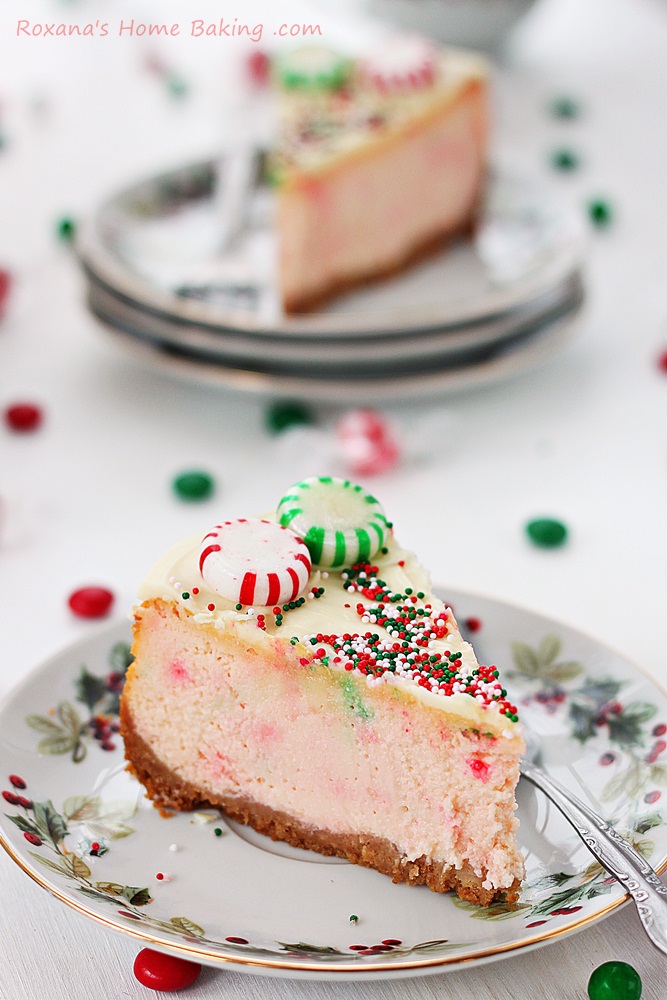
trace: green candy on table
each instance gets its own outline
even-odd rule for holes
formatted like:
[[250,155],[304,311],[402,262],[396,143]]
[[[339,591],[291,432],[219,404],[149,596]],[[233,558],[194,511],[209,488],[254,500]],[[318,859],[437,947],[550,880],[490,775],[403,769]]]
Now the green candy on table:
[[553,117],[563,119],[574,119],[579,117],[580,113],[580,107],[577,101],[573,98],[569,96],[559,96],[553,100],[550,106],[550,111]]
[[525,525],[525,531],[532,543],[540,547],[556,547],[561,545],[567,540],[567,527],[561,522],[552,518],[538,518],[530,521]]
[[68,242],[72,240],[76,233],[76,225],[73,219],[67,217],[63,217],[58,221],[56,229],[58,237],[64,242]]
[[611,205],[606,201],[602,199],[594,199],[588,203],[588,214],[591,221],[597,228],[603,228],[607,226],[611,223],[613,216]]
[[313,424],[313,417],[309,409],[301,403],[293,401],[275,403],[269,407],[265,415],[266,425],[269,430],[274,433],[279,433],[293,426]]
[[566,148],[562,148],[554,151],[551,156],[551,164],[553,168],[563,172],[574,170],[579,167],[579,156],[573,150]]
[[599,966],[592,974],[588,983],[588,995],[591,1000],[639,1000],[642,993],[642,984],[640,976],[632,966],[627,963],[618,961],[610,961]]
[[175,477],[172,484],[174,491],[179,498],[186,501],[207,499],[214,493],[214,481],[212,476],[204,471],[192,470],[181,474]]

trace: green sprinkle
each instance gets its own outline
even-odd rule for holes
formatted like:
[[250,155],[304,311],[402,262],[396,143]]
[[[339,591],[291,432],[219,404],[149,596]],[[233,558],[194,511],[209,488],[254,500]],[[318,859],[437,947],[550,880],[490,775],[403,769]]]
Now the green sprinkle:
[[354,924],[358,923],[359,919],[358,915],[354,914],[351,914],[349,918],[350,923]]
[[187,600],[191,597],[190,596],[189,592],[183,592],[181,596],[183,600]]
[[222,836],[223,832],[221,828],[217,827],[215,827],[213,833],[214,831],[215,836],[218,837]]
[[269,431],[273,433],[280,433],[293,426],[313,424],[314,420],[310,410],[304,405],[295,401],[273,403],[265,413],[265,422]]
[[214,493],[214,481],[212,476],[205,472],[192,470],[187,472],[182,473],[175,477],[172,484],[175,493],[180,499],[190,501],[196,501],[208,499]]
[[565,543],[568,534],[566,526],[561,522],[555,519],[549,518],[538,518],[526,523],[525,530],[532,543],[539,547],[557,547]]
[[235,607],[237,611],[241,611],[243,607],[243,605],[239,603],[235,605]]

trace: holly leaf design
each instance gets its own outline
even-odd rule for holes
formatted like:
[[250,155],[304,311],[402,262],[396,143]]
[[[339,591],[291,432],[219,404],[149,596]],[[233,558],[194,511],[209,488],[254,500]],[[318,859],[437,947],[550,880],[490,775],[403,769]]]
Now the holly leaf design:
[[124,886],[121,895],[130,903],[136,906],[143,906],[153,901],[149,890],[146,886],[142,888],[138,887]]
[[615,700],[621,688],[621,683],[612,678],[596,679],[598,678],[588,678],[582,686],[576,693],[580,695],[592,703],[596,706],[600,706],[608,702]]
[[49,858],[35,852],[29,851],[31,856],[44,867],[61,875],[67,875],[69,874],[63,866]]
[[576,661],[566,661],[558,662],[557,658],[561,650],[562,644],[561,638],[557,634],[549,633],[542,638],[538,646],[534,649],[526,643],[517,641],[513,642],[511,647],[515,664],[521,673],[530,678],[556,683],[572,680],[584,670],[583,665]]
[[417,943],[410,951],[424,954],[423,953],[435,952],[454,947],[447,939],[434,939],[428,941]]
[[61,722],[65,730],[69,730],[77,739],[79,737],[82,729],[81,721],[76,709],[72,706],[70,702],[65,701],[60,703],[57,708],[57,715]]
[[78,739],[69,734],[60,730],[56,733],[45,737],[39,741],[37,750],[40,754],[53,755],[61,755],[72,752],[73,756],[77,752],[77,748],[79,743]]
[[657,812],[653,812],[637,820],[634,825],[634,831],[639,834],[643,834],[656,827],[664,825],[665,820],[661,813]]
[[76,879],[81,880],[87,880],[91,874],[91,869],[83,859],[74,853],[69,853],[64,855],[64,864]]
[[175,928],[189,936],[196,937],[205,937],[205,930],[192,921],[185,917],[172,917],[170,922]]
[[76,694],[77,700],[86,705],[92,713],[95,707],[104,697],[106,693],[106,686],[104,680],[90,673],[84,665],[75,684]]
[[278,942],[282,950],[284,950],[295,953],[310,955],[340,955],[344,954],[338,948],[331,946],[327,946],[313,945],[301,942],[293,944],[288,943]]
[[572,735],[582,743],[594,735],[595,731],[595,726],[594,721],[595,713],[589,709],[575,702],[571,702],[569,709],[569,715],[572,726]]
[[553,633],[545,635],[541,641],[537,651],[537,658],[540,665],[546,667],[553,663],[558,655],[562,645],[560,637]]
[[564,682],[572,680],[580,674],[584,669],[582,664],[576,661],[563,661],[554,664],[544,669],[542,676],[551,681],[556,682]]
[[522,642],[516,641],[511,644],[512,653],[515,664],[519,671],[528,677],[533,678],[538,677],[540,664],[538,657],[530,646]]
[[121,641],[114,644],[110,652],[108,661],[111,671],[118,673],[125,674],[129,666],[133,661],[134,657],[133,658],[130,645]]
[[20,815],[13,815],[5,814],[6,818],[13,822],[21,831],[31,833],[37,836],[41,836],[41,832],[32,821]]
[[608,726],[610,739],[621,747],[627,748],[639,745],[643,742],[643,736],[641,728],[641,721],[640,717],[631,713],[628,709],[624,709],[623,711],[617,714],[609,714],[606,719]]
[[61,844],[68,832],[68,828],[65,819],[58,813],[50,800],[42,803],[36,802],[33,805],[35,823],[43,837],[50,840],[55,845]]
[[99,890],[99,891],[112,896],[123,896],[125,887],[121,884],[108,881],[99,881],[92,884]]
[[133,828],[125,824],[124,820],[129,819],[136,811],[136,802],[117,801],[105,802],[98,796],[88,796],[82,795],[68,798],[64,803],[63,812],[69,822],[85,824],[91,835],[99,839],[104,838],[114,840],[121,839],[135,832]]
[[76,823],[83,822],[89,819],[94,819],[99,815],[101,806],[101,800],[100,796],[90,796],[80,795],[67,798],[63,805],[63,814],[67,819]]
[[62,732],[61,727],[50,718],[45,716],[37,715],[28,715],[25,719],[26,724],[36,731],[49,735],[56,735]]

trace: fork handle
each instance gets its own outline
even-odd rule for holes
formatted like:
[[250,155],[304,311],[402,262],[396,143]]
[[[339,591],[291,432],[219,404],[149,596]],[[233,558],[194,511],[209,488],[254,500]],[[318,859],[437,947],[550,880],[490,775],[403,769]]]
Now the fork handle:
[[667,887],[655,871],[639,853],[607,823],[562,785],[533,764],[522,762],[521,773],[534,785],[542,790],[568,820],[591,852],[608,872],[617,879],[633,899],[645,931],[652,942],[663,954],[667,955]]

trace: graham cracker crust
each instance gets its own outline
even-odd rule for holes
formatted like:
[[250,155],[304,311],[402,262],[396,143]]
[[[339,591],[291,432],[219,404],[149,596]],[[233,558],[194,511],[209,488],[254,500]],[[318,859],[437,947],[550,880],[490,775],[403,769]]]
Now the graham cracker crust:
[[483,887],[482,880],[467,863],[459,870],[443,862],[433,863],[423,856],[414,860],[408,859],[388,840],[371,835],[359,834],[340,834],[306,825],[295,817],[244,797],[212,795],[183,780],[160,761],[135,729],[126,699],[121,699],[120,719],[128,770],[143,784],[155,807],[161,810],[186,811],[203,808],[219,808],[232,819],[250,826],[258,832],[280,841],[327,856],[336,856],[358,865],[374,869],[391,877],[394,883],[404,882],[410,885],[425,885],[434,892],[455,891],[461,899],[484,906],[500,899],[512,904],[519,897],[520,883],[517,878],[508,889],[490,890]]

